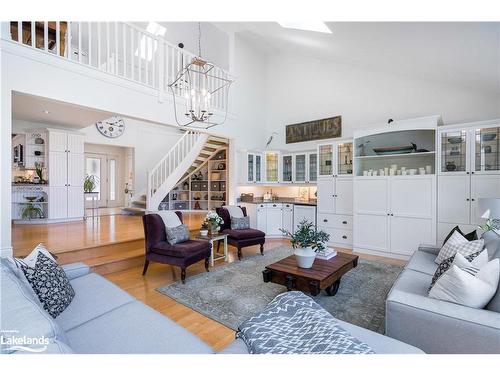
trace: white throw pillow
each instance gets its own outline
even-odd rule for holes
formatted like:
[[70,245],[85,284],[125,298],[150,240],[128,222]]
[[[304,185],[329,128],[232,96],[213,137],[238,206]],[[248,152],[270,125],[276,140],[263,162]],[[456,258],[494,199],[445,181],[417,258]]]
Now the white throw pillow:
[[456,265],[454,265],[444,274],[438,279],[429,293],[429,297],[454,303],[475,308],[484,308],[493,297],[497,289],[500,276],[500,263],[499,259],[493,259],[478,270],[470,267],[463,269]]
[[475,268],[480,269],[485,265],[488,263],[488,255],[487,251],[484,250],[479,253],[479,255],[469,262],[469,260],[465,258],[462,254],[458,253],[456,254],[454,259],[452,265],[455,265],[462,269],[470,267],[474,267]]
[[484,245],[484,240],[482,239],[474,241],[469,241],[457,231],[455,231],[445,244],[444,244],[435,260],[435,263],[439,264],[458,253],[464,256],[470,255],[479,252],[483,249]]
[[174,228],[179,226],[182,225],[182,224],[179,218],[175,212],[176,211],[163,210],[161,210],[157,212],[159,216],[161,216],[162,219],[165,225],[165,227],[170,228]]
[[39,243],[32,251],[30,254],[22,259],[22,263],[32,268],[34,268],[37,260],[38,254],[40,252],[56,263],[58,263],[45,247],[42,243]]
[[229,213],[230,217],[239,218],[243,218],[244,216],[243,211],[240,207],[233,205],[225,205],[227,206],[223,206],[223,208],[227,209]]

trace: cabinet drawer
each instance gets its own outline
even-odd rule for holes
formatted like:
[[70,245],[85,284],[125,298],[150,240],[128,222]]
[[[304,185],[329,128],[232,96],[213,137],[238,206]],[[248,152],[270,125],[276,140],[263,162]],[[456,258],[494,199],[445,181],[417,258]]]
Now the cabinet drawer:
[[352,231],[348,230],[344,230],[332,228],[330,228],[322,226],[318,226],[318,229],[322,230],[329,234],[330,238],[329,243],[335,243],[348,245],[352,245],[353,241],[353,236]]
[[331,228],[344,229],[352,231],[352,216],[348,215],[339,215],[324,213],[318,213],[318,225]]

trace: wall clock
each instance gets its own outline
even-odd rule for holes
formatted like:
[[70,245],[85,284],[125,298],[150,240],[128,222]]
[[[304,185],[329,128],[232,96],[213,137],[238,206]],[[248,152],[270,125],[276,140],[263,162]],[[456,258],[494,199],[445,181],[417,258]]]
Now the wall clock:
[[120,136],[124,133],[125,128],[124,119],[117,117],[112,117],[112,118],[102,121],[96,123],[97,130],[103,135],[109,138],[116,138]]

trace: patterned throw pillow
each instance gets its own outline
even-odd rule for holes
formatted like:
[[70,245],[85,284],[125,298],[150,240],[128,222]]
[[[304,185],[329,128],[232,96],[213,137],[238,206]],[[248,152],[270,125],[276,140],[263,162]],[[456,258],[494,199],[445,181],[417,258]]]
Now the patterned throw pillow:
[[459,253],[465,257],[472,254],[479,252],[483,250],[484,244],[484,240],[482,239],[474,241],[469,241],[456,231],[455,231],[446,243],[444,244],[435,260],[435,263],[439,264],[445,260],[453,256],[457,253]]
[[[447,271],[451,268],[457,255],[456,254],[451,257],[446,259],[440,263],[433,277],[430,285],[427,291],[430,291],[435,284],[438,279]],[[486,264],[488,260],[487,253],[484,253],[484,250],[467,256],[465,258],[470,264],[480,255],[482,256],[486,255],[485,260]],[[480,261],[479,267],[485,261]]]
[[167,240],[171,245],[175,245],[175,244],[184,242],[188,240],[190,235],[189,232],[188,226],[183,224],[176,227],[170,228],[166,227]]
[[235,217],[231,217],[231,229],[234,230],[249,229],[250,227],[250,221],[248,216],[239,218]]
[[54,318],[55,318],[67,308],[75,296],[75,292],[68,279],[66,274],[62,268],[58,266],[55,262],[43,253],[39,251],[34,268],[20,262],[20,266],[26,278],[39,299],[44,309]]
[[453,234],[455,231],[459,233],[465,238],[469,241],[473,241],[478,240],[477,231],[478,230],[475,230],[469,233],[465,234],[460,230],[459,226],[455,226],[446,237],[443,242],[443,246]]

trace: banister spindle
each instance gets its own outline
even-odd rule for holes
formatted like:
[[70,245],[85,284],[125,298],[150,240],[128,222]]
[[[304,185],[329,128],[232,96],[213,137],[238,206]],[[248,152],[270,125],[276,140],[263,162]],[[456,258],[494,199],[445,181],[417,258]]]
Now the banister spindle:
[[88,32],[88,65],[92,66],[92,28],[92,24],[91,22],[87,22]]
[[44,51],[47,52],[48,52],[48,21],[44,21],[43,23],[44,33]]
[[34,48],[36,48],[36,23],[35,21],[31,21],[31,46]]

